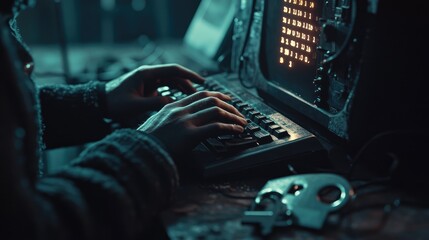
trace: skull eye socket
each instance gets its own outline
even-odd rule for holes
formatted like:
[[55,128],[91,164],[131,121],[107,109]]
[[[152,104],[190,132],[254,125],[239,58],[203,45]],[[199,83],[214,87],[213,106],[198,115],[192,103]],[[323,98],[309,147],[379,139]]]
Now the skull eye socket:
[[291,186],[287,193],[293,195],[298,196],[301,192],[301,191],[304,187],[303,185],[299,184],[295,184]]
[[341,197],[342,192],[341,191],[337,186],[327,186],[325,187],[324,187],[319,191],[317,196],[319,201],[320,201],[327,204],[332,204],[339,200]]

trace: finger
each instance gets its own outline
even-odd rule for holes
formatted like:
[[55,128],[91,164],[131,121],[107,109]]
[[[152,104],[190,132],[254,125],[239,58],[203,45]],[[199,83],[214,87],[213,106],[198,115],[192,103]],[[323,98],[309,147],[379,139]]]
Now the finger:
[[173,102],[173,100],[169,97],[165,97],[157,96],[155,97],[148,97],[142,98],[137,101],[137,105],[139,109],[146,111],[151,110],[158,110],[160,109],[167,104]]
[[202,110],[212,107],[218,107],[231,113],[239,116],[243,118],[245,118],[245,116],[239,112],[236,108],[229,104],[223,101],[216,97],[207,97],[194,102],[189,105],[185,108],[190,113],[195,113]]
[[157,79],[176,78],[188,79],[193,82],[202,84],[205,81],[204,78],[199,75],[193,71],[182,66],[175,64],[164,64],[162,65],[156,65],[152,67],[148,68],[147,66],[144,66],[139,69],[139,72],[141,72],[145,78]]
[[207,125],[206,125],[196,128],[196,134],[201,138],[205,138],[217,136],[221,135],[234,134],[238,134],[243,133],[244,129],[242,126],[233,124],[221,123],[212,123]]
[[202,92],[197,92],[189,96],[178,101],[178,104],[182,106],[186,106],[201,99],[209,97],[215,97],[221,99],[219,100],[228,101],[232,99],[229,96],[219,92],[205,91],[200,91]]
[[205,109],[196,113],[191,114],[190,119],[195,125],[200,126],[215,122],[227,123],[231,123],[236,124],[243,126],[247,125],[247,123],[246,119],[235,114],[233,114],[221,108],[217,107],[210,107],[212,108]]

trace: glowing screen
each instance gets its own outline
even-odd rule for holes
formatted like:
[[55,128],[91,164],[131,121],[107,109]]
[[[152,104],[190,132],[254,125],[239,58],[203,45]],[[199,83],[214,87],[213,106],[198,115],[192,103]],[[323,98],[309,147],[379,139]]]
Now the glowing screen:
[[313,82],[317,66],[317,56],[316,49],[319,38],[319,5],[317,0],[269,0],[265,2],[265,7],[260,56],[260,62],[263,74],[268,80],[276,83],[283,88],[304,99],[312,103],[315,98],[314,87]]

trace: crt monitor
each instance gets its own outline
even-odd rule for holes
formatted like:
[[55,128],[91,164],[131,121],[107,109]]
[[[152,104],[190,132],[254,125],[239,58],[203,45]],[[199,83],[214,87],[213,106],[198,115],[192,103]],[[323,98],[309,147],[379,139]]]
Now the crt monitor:
[[313,82],[318,64],[318,59],[316,48],[319,41],[319,29],[318,22],[320,6],[318,2],[314,0],[290,0],[286,1],[266,1],[266,13],[263,26],[261,60],[261,66],[262,72],[267,79],[282,88],[287,90],[306,101],[313,102],[316,100],[316,96]]
[[185,45],[197,50],[206,56],[213,59],[217,56],[222,49],[221,49],[231,25],[235,10],[235,6],[234,1],[226,0],[202,0],[184,37]]
[[[240,9],[241,13],[247,11],[251,14],[242,14],[238,12],[237,16],[243,18],[236,21],[250,26],[249,31],[241,34],[249,36],[243,44],[242,59],[247,62],[241,63],[239,73],[240,77],[253,80],[261,96],[277,100],[280,104],[297,112],[296,116],[300,115],[313,121],[319,126],[340,139],[348,140],[350,131],[349,125],[350,105],[354,96],[355,87],[359,76],[361,55],[365,29],[363,21],[358,21],[360,16],[363,20],[369,6],[363,6],[362,1],[346,0],[254,0],[249,2],[254,4],[244,4]],[[234,32],[235,37],[240,39],[240,32]],[[248,19],[240,16],[249,16]]]

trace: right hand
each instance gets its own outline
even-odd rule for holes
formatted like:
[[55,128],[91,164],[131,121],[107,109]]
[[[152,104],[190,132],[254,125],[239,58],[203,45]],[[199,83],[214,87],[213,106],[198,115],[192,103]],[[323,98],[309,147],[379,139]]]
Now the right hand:
[[172,102],[172,98],[165,96],[158,96],[157,88],[161,86],[169,86],[179,90],[186,94],[191,94],[197,92],[192,85],[192,82],[203,84],[205,80],[196,73],[186,68],[176,64],[165,64],[163,65],[141,66],[111,81],[106,84],[107,117],[117,120],[126,120],[132,117],[149,111],[158,110],[168,103]]
[[168,104],[139,127],[138,130],[144,131],[153,135],[163,142],[169,152],[174,156],[183,154],[193,149],[198,143],[207,138],[214,136],[229,134],[238,134],[242,133],[247,122],[244,116],[235,108],[224,101],[230,100],[230,96],[217,92],[202,91],[189,96],[176,102]]

